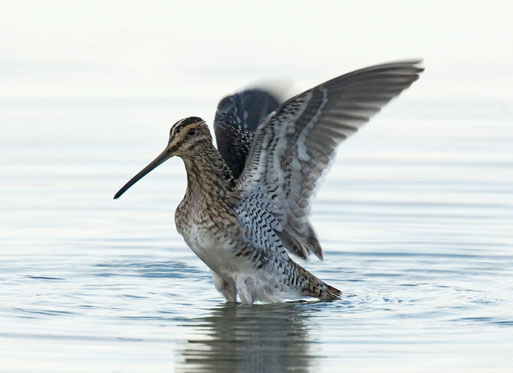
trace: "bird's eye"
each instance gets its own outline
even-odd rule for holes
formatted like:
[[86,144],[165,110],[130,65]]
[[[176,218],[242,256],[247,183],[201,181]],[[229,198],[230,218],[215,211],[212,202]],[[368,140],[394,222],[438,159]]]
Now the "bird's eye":
[[192,135],[191,136],[195,134],[196,131],[195,128],[190,128],[188,132],[188,135]]

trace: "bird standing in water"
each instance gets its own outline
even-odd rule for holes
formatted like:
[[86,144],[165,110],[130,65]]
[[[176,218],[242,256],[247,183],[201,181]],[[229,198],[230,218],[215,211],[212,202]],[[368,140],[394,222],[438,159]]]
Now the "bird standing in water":
[[339,290],[325,283],[303,268],[289,257],[289,252],[305,260],[311,252],[322,260],[322,248],[309,221],[312,195],[328,165],[334,159],[338,144],[354,133],[387,103],[416,81],[423,70],[419,65],[421,60],[409,60],[377,65],[352,72],[333,79],[293,97],[280,105],[271,93],[261,90],[248,90],[224,98],[218,105],[214,125],[218,148],[214,147],[208,126],[201,118],[191,117],[180,120],[172,126],[167,146],[159,156],[135,176],[114,196],[115,200],[146,174],[173,156],[182,157],[187,173],[187,190],[175,213],[176,228],[194,253],[210,268],[216,289],[230,302],[237,302],[237,295],[243,303],[250,304],[256,301],[274,302],[301,297],[314,297],[324,300],[334,300],[342,295]]

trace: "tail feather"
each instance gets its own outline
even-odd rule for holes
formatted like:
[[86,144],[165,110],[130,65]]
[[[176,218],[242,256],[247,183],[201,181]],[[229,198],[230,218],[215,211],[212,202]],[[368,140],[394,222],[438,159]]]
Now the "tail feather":
[[325,284],[327,288],[326,290],[328,299],[332,300],[340,298],[342,294],[342,291],[334,287],[324,283],[324,286]]
[[342,292],[336,288],[327,284],[302,267],[296,263],[294,263],[301,278],[300,284],[300,291],[301,295],[305,296],[314,297],[318,298],[324,301],[328,301],[338,299],[342,296]]
[[306,287],[302,289],[301,294],[305,296],[315,297],[320,299],[324,301],[328,301],[335,300],[341,298],[342,292],[336,288],[327,284],[320,280],[316,279],[320,283],[314,284],[310,284]]

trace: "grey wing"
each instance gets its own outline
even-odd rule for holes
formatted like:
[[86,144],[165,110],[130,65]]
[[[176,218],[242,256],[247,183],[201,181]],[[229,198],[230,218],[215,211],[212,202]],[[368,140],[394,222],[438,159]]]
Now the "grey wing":
[[355,71],[326,82],[292,98],[283,104],[259,126],[255,135],[244,170],[237,182],[237,188],[241,200],[257,193],[263,193],[279,212],[276,216],[281,226],[281,230],[276,232],[286,248],[304,259],[312,252],[322,260],[322,249],[309,222],[312,195],[329,163],[335,156],[337,146],[345,139],[353,134],[387,103],[416,81],[423,70],[419,65],[421,60],[410,60],[378,65]]
[[261,89],[249,89],[224,98],[218,105],[214,121],[214,128],[216,136],[217,147],[223,158],[230,168],[234,177],[237,178],[242,171],[253,139],[254,134],[258,126],[265,118],[270,113],[278,107],[278,99],[271,92]]
[[261,264],[265,261],[271,258],[278,261],[287,261],[289,257],[281,240],[278,234],[283,230],[280,221],[279,223],[280,212],[279,208],[270,201],[265,193],[254,192],[246,194],[243,199],[236,202],[232,199],[233,207],[238,217],[239,223],[243,227],[244,237],[251,246],[253,252],[251,256],[252,261]]

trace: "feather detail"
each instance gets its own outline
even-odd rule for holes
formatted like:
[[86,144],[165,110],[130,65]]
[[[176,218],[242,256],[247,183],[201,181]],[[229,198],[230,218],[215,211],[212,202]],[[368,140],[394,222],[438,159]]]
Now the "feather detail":
[[254,134],[259,125],[279,104],[277,98],[271,93],[265,90],[259,89],[249,89],[226,97],[222,99],[218,105],[214,121],[214,128],[216,137],[217,147],[223,158],[230,168],[234,177],[237,178],[242,171],[253,139]]
[[416,81],[423,70],[419,65],[421,61],[413,60],[378,65],[355,71],[328,81],[290,99],[281,105],[272,113],[257,128],[244,169],[237,181],[236,188],[242,200],[258,195],[274,204],[281,213],[277,218],[282,228],[277,234],[287,249],[304,259],[311,251],[322,259],[322,250],[317,238],[309,222],[312,196],[330,163],[334,158],[339,144],[353,134],[387,103]]

